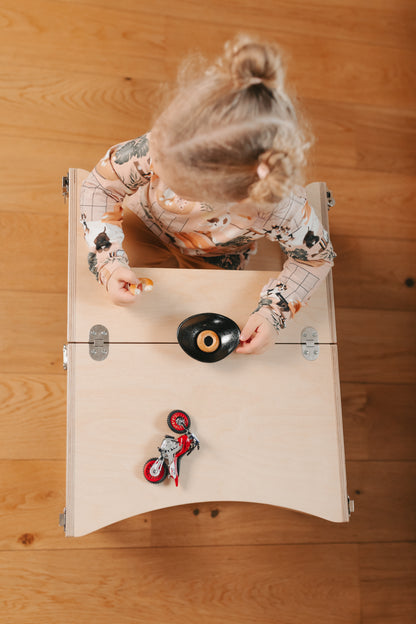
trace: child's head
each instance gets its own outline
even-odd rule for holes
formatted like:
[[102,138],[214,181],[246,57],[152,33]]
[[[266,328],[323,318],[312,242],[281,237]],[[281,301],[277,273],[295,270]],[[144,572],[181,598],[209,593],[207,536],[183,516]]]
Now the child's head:
[[240,201],[248,197],[257,202],[278,202],[300,179],[306,151],[309,146],[299,122],[293,105],[285,90],[283,69],[280,52],[276,46],[258,42],[247,36],[239,36],[236,40],[227,43],[222,57],[200,75],[179,84],[173,99],[154,124],[151,140],[151,153],[155,170],[167,185],[180,196],[197,201],[218,202]]

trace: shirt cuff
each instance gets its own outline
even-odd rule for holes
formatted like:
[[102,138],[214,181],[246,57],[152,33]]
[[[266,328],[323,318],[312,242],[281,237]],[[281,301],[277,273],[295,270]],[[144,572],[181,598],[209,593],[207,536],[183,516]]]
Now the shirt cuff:
[[98,261],[98,279],[108,290],[108,283],[110,278],[115,270],[121,266],[129,269],[129,263],[127,255],[125,251],[121,249],[109,252],[107,257],[102,261]]
[[286,327],[286,318],[277,307],[273,306],[269,301],[265,301],[261,299],[259,302],[258,307],[254,310],[252,314],[259,314],[273,326],[277,332]]

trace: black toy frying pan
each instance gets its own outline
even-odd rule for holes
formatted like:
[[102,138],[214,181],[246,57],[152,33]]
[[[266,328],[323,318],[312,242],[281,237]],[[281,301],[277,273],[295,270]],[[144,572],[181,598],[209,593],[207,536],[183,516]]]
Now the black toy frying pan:
[[202,313],[186,318],[179,326],[177,332],[177,336],[179,344],[186,353],[193,358],[202,362],[216,362],[221,360],[230,354],[239,345],[240,330],[237,324],[231,319],[222,315],[213,313]]

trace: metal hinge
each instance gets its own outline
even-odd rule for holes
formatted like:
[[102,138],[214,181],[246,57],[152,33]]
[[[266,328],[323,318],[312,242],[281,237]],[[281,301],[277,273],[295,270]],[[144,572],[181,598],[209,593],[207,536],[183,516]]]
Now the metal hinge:
[[336,203],[330,190],[327,190],[326,192],[327,200],[327,204],[328,210],[334,206],[335,206],[335,202]]
[[65,531],[66,529],[66,516],[67,512],[65,507],[63,513],[59,514],[59,526],[63,527]]
[[67,175],[62,177],[62,192],[64,199],[65,202],[69,195],[69,175]]
[[68,349],[66,343],[63,347],[63,367],[65,371],[67,370],[68,366]]
[[316,329],[312,327],[306,327],[302,330],[301,337],[301,343],[302,353],[305,358],[310,361],[313,361],[317,359],[319,354],[319,350],[318,333]]
[[109,353],[109,331],[105,326],[101,325],[96,325],[91,328],[89,335],[89,353],[92,359],[96,361],[102,361],[106,359]]
[[348,513],[350,517],[351,515],[355,510],[354,500],[351,500],[349,496],[347,497],[348,509]]

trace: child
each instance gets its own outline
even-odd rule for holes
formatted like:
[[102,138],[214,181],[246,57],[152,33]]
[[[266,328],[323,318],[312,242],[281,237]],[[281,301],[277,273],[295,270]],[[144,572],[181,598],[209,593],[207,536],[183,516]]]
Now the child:
[[[237,353],[260,353],[275,341],[276,335],[307,301],[329,272],[336,257],[327,233],[307,201],[304,189],[297,185],[308,146],[291,101],[285,91],[283,70],[279,51],[275,46],[258,42],[248,36],[241,36],[226,45],[223,56],[212,66],[198,76],[179,84],[171,102],[157,119],[151,131],[142,137],[113,146],[84,181],[81,196],[82,221],[88,246],[90,269],[107,290],[112,301],[119,305],[131,304],[136,297],[127,288],[129,283],[137,283],[136,276],[129,266],[122,227],[123,207],[139,216],[141,245],[148,259],[147,266],[159,264],[169,256],[176,266],[233,269],[243,269],[256,248],[256,240],[265,236],[279,243],[288,257],[281,272],[263,288],[258,305],[243,328]],[[156,253],[155,262],[148,261]]]

